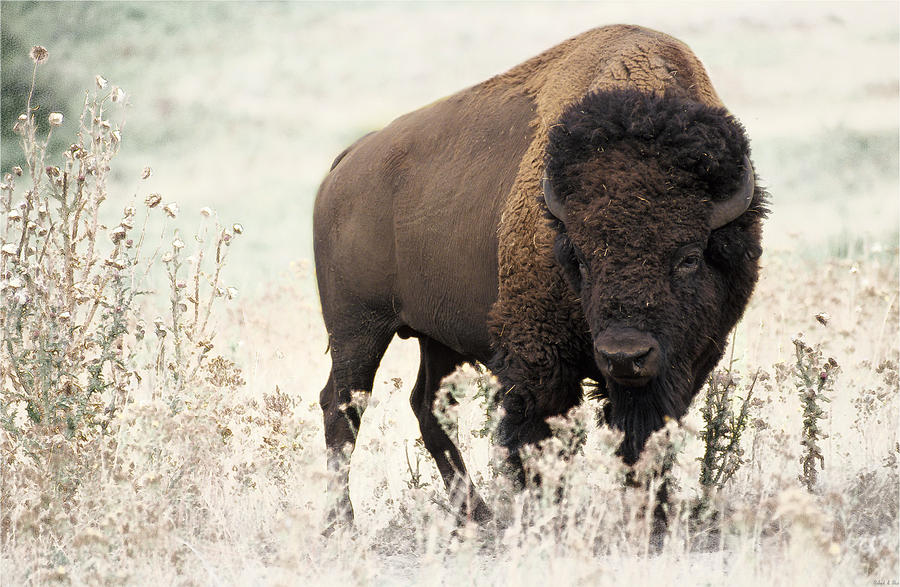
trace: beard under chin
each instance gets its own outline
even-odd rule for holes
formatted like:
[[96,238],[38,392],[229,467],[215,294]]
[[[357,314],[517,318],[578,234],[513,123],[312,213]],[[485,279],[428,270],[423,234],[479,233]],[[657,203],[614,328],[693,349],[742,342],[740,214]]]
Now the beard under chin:
[[663,427],[667,418],[680,419],[688,409],[684,394],[678,393],[667,373],[662,373],[647,384],[638,388],[625,387],[613,381],[605,381],[606,395],[609,403],[604,411],[607,424],[626,433],[618,452],[627,465],[632,465],[636,463],[648,438],[657,430]]

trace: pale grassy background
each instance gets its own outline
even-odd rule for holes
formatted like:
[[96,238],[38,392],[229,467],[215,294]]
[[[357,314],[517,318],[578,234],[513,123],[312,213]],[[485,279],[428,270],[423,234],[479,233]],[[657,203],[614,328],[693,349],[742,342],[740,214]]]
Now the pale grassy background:
[[[74,102],[99,72],[127,91],[130,107],[117,174],[123,203],[129,200],[143,166],[154,167],[147,189],[181,203],[186,227],[204,205],[214,206],[225,222],[241,221],[246,231],[234,249],[226,280],[239,286],[244,298],[220,317],[220,345],[243,366],[248,385],[173,423],[148,407],[122,435],[136,447],[158,442],[172,451],[171,462],[195,458],[188,501],[179,487],[156,494],[144,480],[134,485],[146,493],[134,494],[117,486],[90,485],[100,502],[85,508],[81,527],[96,527],[100,509],[126,517],[134,499],[169,522],[146,522],[155,533],[143,543],[150,554],[115,559],[127,583],[212,583],[439,583],[585,581],[734,582],[744,584],[891,579],[897,562],[867,577],[856,566],[867,533],[822,554],[794,542],[764,542],[758,532],[727,553],[686,556],[676,548],[646,559],[635,544],[622,543],[623,554],[601,557],[537,546],[532,537],[484,552],[464,541],[447,546],[438,538],[451,527],[437,504],[443,494],[433,466],[415,445],[418,430],[406,399],[416,372],[417,351],[411,342],[394,344],[383,363],[359,438],[351,486],[362,533],[327,544],[319,541],[324,462],[320,415],[315,403],[329,367],[311,272],[310,213],[316,187],[336,154],[359,135],[388,123],[393,117],[493,75],[588,27],[619,22],[638,23],[668,32],[686,41],[703,60],[721,97],[749,130],[758,171],[773,193],[773,213],[766,226],[765,270],[757,295],[737,333],[736,364],[744,374],[791,359],[791,336],[802,329],[810,342],[823,343],[845,369],[831,410],[823,489],[847,500],[827,512],[854,521],[872,510],[871,535],[896,549],[896,505],[886,518],[858,489],[858,474],[878,470],[872,486],[885,483],[881,465],[896,445],[897,387],[874,369],[882,359],[897,360],[898,108],[898,8],[896,3],[460,4],[164,3],[2,3],[4,77],[33,43],[47,46],[52,56],[40,75],[56,89],[54,110]],[[799,405],[791,389],[767,389],[766,419],[791,445],[779,448],[762,432],[759,457],[728,494],[735,507],[758,507],[797,477]],[[251,404],[277,387],[294,399],[292,424],[279,436],[296,442],[273,453],[261,439]],[[43,549],[20,544],[4,553],[4,571],[22,580]],[[487,478],[488,443],[462,435],[470,468]],[[73,576],[85,579],[103,550],[74,546]],[[889,393],[862,422],[856,401],[879,388]],[[227,450],[199,440],[214,436],[215,424],[231,426],[236,436]],[[407,455],[420,458],[426,489],[410,491]],[[478,405],[465,405],[461,430],[479,426]],[[286,479],[274,481],[266,459],[288,461]],[[697,439],[686,448],[683,476],[692,477]],[[3,172],[16,155],[6,139],[2,145]],[[832,314],[827,330],[813,320],[818,311]],[[425,520],[434,524],[414,532],[408,525]],[[805,554],[815,569],[796,563]],[[3,103],[25,97],[3,93]],[[696,408],[687,420],[696,427]]]

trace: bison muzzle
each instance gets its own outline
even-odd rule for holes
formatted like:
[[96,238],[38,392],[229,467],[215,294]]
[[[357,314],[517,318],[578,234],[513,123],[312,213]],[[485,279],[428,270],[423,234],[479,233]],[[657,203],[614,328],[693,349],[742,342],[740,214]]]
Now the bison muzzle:
[[481,361],[499,378],[504,415],[496,434],[514,476],[524,479],[518,451],[549,437],[548,417],[563,414],[583,400],[583,381],[594,380],[607,423],[625,432],[620,453],[628,464],[635,463],[648,437],[669,418],[681,418],[723,352],[729,332],[740,318],[756,282],[766,195],[757,184],[744,129],[722,104],[698,59],[683,43],[661,33],[634,26],[612,26],[587,31],[498,76],[399,118],[383,129],[362,138],[338,156],[320,188],[313,213],[317,280],[332,360],[331,374],[321,394],[329,468],[330,520],[353,518],[348,486],[349,459],[377,367],[393,336],[418,338],[422,359],[410,400],[424,440],[463,519],[487,520],[492,514],[474,489],[459,451],[432,413],[440,381],[464,362]]

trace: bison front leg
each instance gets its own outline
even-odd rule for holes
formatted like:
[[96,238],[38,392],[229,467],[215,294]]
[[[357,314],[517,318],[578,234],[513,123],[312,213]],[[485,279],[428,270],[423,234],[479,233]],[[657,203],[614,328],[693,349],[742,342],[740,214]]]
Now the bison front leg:
[[459,365],[466,362],[466,358],[438,342],[423,335],[419,340],[421,355],[420,368],[415,387],[410,398],[410,403],[419,422],[422,438],[426,448],[433,457],[447,489],[451,501],[457,509],[460,522],[472,520],[482,524],[492,518],[492,513],[477,492],[467,470],[459,449],[439,422],[435,414],[435,398],[443,378],[453,372]]
[[[527,480],[526,472],[521,456],[521,450],[526,446],[536,446],[552,434],[547,422],[548,418],[565,414],[573,407],[580,403],[582,396],[580,380],[562,378],[550,379],[540,378],[512,381],[501,375],[503,394],[501,401],[504,413],[497,430],[497,443],[507,450],[505,467],[508,474],[518,489],[524,488]],[[536,475],[535,479],[539,482],[540,478]]]

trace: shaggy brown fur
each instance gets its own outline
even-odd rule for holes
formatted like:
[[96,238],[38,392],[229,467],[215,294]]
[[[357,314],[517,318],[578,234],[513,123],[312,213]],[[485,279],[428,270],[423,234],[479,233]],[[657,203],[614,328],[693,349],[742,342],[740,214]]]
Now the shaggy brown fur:
[[[501,380],[506,414],[498,434],[515,468],[519,446],[547,437],[546,417],[563,413],[582,399],[581,380],[594,378],[607,398],[609,422],[627,432],[622,454],[633,463],[647,436],[668,415],[679,418],[723,350],[725,337],[743,310],[756,278],[763,193],[758,192],[749,211],[721,229],[710,231],[711,203],[730,194],[740,180],[748,150],[743,131],[724,109],[699,61],[683,43],[661,33],[633,26],[611,26],[585,32],[492,79],[402,117],[356,143],[339,156],[319,190],[313,219],[317,278],[332,355],[332,372],[321,396],[332,481],[333,518],[352,518],[346,474],[364,403],[353,401],[352,391],[370,392],[376,368],[393,334],[418,337],[422,354],[419,375],[411,399],[425,442],[463,516],[483,520],[491,515],[472,486],[457,448],[437,423],[431,410],[440,379],[465,360],[485,362]],[[654,341],[662,360],[659,374],[641,390],[605,380],[595,356],[599,338],[624,328]],[[546,168],[565,208],[566,218],[549,218],[540,192]]]

